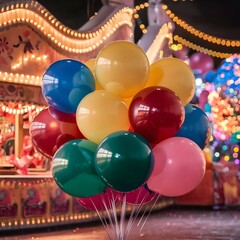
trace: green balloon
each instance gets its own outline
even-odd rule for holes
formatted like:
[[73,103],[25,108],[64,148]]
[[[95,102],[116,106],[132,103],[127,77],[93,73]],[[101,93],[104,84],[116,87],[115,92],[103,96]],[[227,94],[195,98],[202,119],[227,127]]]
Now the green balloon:
[[148,179],[153,171],[154,159],[151,147],[147,141],[140,135],[132,132],[126,131],[120,131],[111,134],[104,139],[99,145],[96,153],[95,162],[95,167],[98,173],[106,183],[109,186],[113,189],[118,191],[125,192],[131,191],[136,189],[145,183]]
[[52,168],[52,172],[54,179],[59,187],[65,192],[70,195],[77,197],[90,197],[98,194],[104,192],[106,186],[97,173],[94,166],[94,157],[96,152],[97,146],[96,144],[90,141],[86,140],[76,139],[77,140],[72,140],[62,145],[55,154],[53,158]]

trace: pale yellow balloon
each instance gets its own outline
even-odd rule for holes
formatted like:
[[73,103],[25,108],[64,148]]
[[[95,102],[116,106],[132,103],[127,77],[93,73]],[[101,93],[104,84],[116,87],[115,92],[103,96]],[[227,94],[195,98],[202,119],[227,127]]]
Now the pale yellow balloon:
[[98,90],[103,89],[99,82],[96,80],[94,68],[95,64],[95,59],[91,59],[89,60],[84,64],[90,69],[90,70],[92,73],[94,77],[95,81],[95,90]]
[[115,95],[104,90],[97,90],[89,94],[84,97],[79,104],[76,113],[77,124],[82,134],[89,140],[94,142],[98,144],[108,135],[114,132],[122,130],[128,130],[130,126],[128,115],[128,109],[126,105],[121,98]]
[[150,72],[148,81],[145,87],[154,86],[160,86],[168,88],[175,92],[179,97],[182,103],[185,105],[189,103],[194,95],[195,89],[195,78],[193,73],[190,67],[183,61],[179,59],[175,58],[163,58],[153,63],[150,67]]
[[140,47],[135,44],[131,42],[123,41],[118,41],[110,44],[100,51],[96,59],[95,66],[95,74],[96,78],[104,89],[121,97],[122,98],[128,98],[133,96],[143,88],[147,82],[149,74],[149,62],[147,57],[144,51]]

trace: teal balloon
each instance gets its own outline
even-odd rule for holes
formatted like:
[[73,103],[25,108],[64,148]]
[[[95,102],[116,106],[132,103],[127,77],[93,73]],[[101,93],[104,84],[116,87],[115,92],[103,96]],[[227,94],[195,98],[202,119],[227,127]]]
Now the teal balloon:
[[233,144],[239,144],[240,142],[240,131],[238,131],[232,134],[230,139]]
[[204,111],[208,113],[211,113],[212,112],[211,105],[208,103],[207,102],[204,106]]
[[196,106],[191,104],[187,104],[185,107],[185,118],[183,123],[180,129],[176,135],[176,136],[180,137],[184,137],[189,139],[196,143],[202,150],[208,143],[211,133],[211,129],[210,122],[206,114],[203,110]]
[[97,148],[97,144],[87,140],[76,139],[78,140],[72,140],[62,145],[55,154],[53,158],[52,167],[52,171],[53,177],[59,187],[66,193],[73,196],[78,197],[90,197],[98,194],[104,192],[106,185],[101,179],[98,175],[95,169],[94,164],[94,158]]
[[96,153],[95,162],[95,167],[98,173],[102,178],[108,186],[117,191],[124,192],[128,192],[134,190],[138,188],[146,182],[150,176],[152,172],[154,163],[154,158],[152,150],[150,144],[140,135],[132,132],[126,131],[120,131],[111,134],[104,139],[99,145]]

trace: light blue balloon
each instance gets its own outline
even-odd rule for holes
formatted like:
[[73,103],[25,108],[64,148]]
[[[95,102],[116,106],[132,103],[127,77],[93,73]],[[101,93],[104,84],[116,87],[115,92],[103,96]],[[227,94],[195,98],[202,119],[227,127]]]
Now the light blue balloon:
[[202,149],[208,144],[209,139],[211,131],[210,121],[209,120],[206,114],[203,110],[196,106],[191,104],[187,104],[185,107],[185,119],[180,129],[176,135],[176,136],[183,137],[187,138],[193,141]]
[[211,105],[208,103],[207,102],[204,106],[204,111],[208,113],[211,113],[212,112]]
[[213,82],[216,75],[216,72],[212,70],[211,70],[207,72],[204,77],[206,82],[212,83]]
[[43,76],[42,83],[42,89],[43,95],[49,105],[58,110],[62,112],[69,113],[75,113],[80,101],[88,94],[95,90],[95,83],[93,75],[89,68],[84,64],[78,61],[70,59],[64,59],[54,63],[48,68]]

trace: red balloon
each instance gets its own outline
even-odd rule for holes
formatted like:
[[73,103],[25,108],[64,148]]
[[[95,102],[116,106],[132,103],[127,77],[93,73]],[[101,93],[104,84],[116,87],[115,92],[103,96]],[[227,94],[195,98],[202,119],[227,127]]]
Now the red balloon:
[[145,204],[148,203],[154,199],[157,195],[158,194],[156,194],[150,190],[144,185],[139,188],[133,191],[129,192],[126,193],[126,201],[128,204],[139,205]]
[[178,131],[183,123],[185,114],[183,106],[179,98],[172,90],[162,87],[157,87],[149,87],[142,90],[136,94],[131,103],[129,109],[129,117],[131,125],[136,133],[140,134],[148,140],[151,144],[155,143],[156,144],[170,137],[175,136]]
[[52,107],[49,107],[48,109],[49,113],[53,118],[62,122],[76,123],[76,115],[74,114],[70,114],[63,112],[61,112],[57,110]]
[[76,123],[76,119],[73,114],[68,114],[58,111],[51,107],[48,107],[42,111],[35,117],[30,125],[30,129],[29,130],[33,145],[36,149],[38,151],[42,154],[48,158],[52,158],[54,154],[60,146],[69,141],[75,139],[83,139],[84,137],[79,130]]
[[[102,211],[100,210],[106,210],[105,206],[106,205],[107,209],[112,209],[112,202],[114,201],[116,206],[120,199],[120,193],[117,192],[109,188],[107,188],[105,192],[101,193],[91,197],[83,198],[76,198],[76,199],[79,204],[87,209]],[[105,205],[103,204],[105,203]]]
[[71,140],[73,140],[73,136],[69,134],[63,134],[59,136],[56,141],[56,146],[58,150],[64,143],[65,143]]
[[192,70],[198,70],[201,74],[205,74],[207,72],[213,69],[214,69],[214,62],[211,56],[208,55],[200,52],[199,52],[192,54],[189,60],[189,64]]

